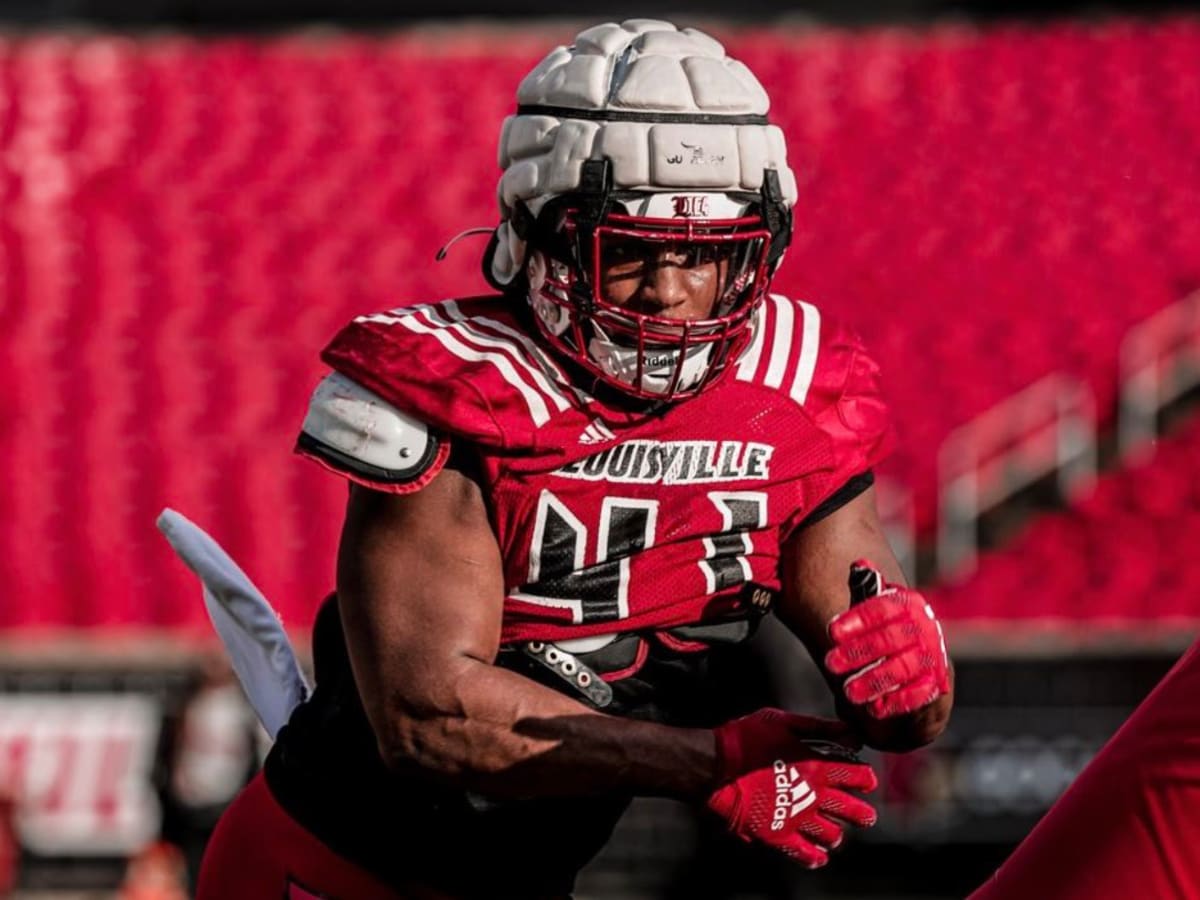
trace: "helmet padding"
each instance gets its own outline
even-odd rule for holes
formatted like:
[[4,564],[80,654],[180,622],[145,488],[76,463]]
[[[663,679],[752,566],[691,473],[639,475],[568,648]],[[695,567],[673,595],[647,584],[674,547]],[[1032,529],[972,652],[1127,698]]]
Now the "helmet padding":
[[492,281],[502,286],[511,283],[525,263],[527,247],[522,218],[536,217],[548,200],[579,189],[585,160],[610,159],[613,190],[660,191],[692,190],[759,193],[768,170],[775,171],[782,203],[790,208],[796,200],[796,180],[788,165],[782,131],[767,121],[769,100],[760,83],[743,64],[727,56],[721,44],[708,35],[656,20],[636,19],[619,24],[608,23],[584,30],[570,47],[557,47],[520,83],[517,113],[506,118],[499,143],[499,164],[505,170],[497,189],[501,218],[485,264]]

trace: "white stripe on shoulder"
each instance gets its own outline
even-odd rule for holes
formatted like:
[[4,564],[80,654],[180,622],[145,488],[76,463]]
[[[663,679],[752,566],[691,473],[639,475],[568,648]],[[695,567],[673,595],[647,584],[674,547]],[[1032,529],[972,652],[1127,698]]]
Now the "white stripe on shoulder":
[[[468,317],[462,312],[457,303],[451,300],[442,304],[445,315],[466,329],[475,343],[486,346],[492,346],[509,352],[515,362],[528,371],[537,385],[560,412],[570,407],[570,402],[555,385],[550,382],[546,375],[565,385],[566,379],[562,373],[529,337],[497,320],[484,316]],[[528,358],[523,358],[514,346],[514,341],[528,353]],[[489,330],[505,337],[499,338],[488,335]]]
[[411,313],[412,309],[399,309],[381,313],[375,313],[359,316],[355,318],[354,322],[365,323],[369,322],[389,325],[398,323],[403,316]]
[[794,327],[794,307],[790,300],[780,295],[771,294],[769,299],[774,303],[776,312],[773,338],[767,371],[763,383],[772,388],[780,388],[790,358]]
[[761,302],[755,311],[750,325],[752,332],[751,340],[737,365],[736,378],[742,381],[753,381],[758,368],[761,357],[767,323],[767,302]]
[[[465,343],[451,330],[457,327],[437,318],[435,306],[428,305],[404,309],[401,315],[378,314],[367,319],[392,324],[398,324],[416,333],[429,335],[440,342],[448,351],[461,359],[474,362],[487,362],[494,366],[503,378],[522,395],[536,426],[540,427],[549,420],[550,414],[542,395],[522,379],[507,356],[501,353],[476,349]],[[422,319],[420,313],[429,314],[429,322]]]
[[820,331],[821,319],[819,310],[811,304],[800,301],[803,318],[801,351],[790,393],[793,400],[802,405],[806,402],[808,392],[811,386],[816,367],[820,341]]

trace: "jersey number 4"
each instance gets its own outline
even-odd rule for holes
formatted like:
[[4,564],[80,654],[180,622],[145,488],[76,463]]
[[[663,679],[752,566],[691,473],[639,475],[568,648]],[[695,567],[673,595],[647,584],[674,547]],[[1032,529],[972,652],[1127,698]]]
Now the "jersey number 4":
[[[620,620],[629,616],[630,557],[655,544],[659,501],[607,496],[602,502],[594,564],[586,563],[590,529],[550,491],[543,491],[539,498],[526,584],[512,596],[518,600],[570,610],[573,623],[581,624]],[[764,527],[767,520],[765,492],[712,492],[707,495],[722,517],[721,531],[702,539],[706,555],[698,562],[705,578],[706,592],[711,595],[740,585],[752,577],[748,557],[753,548],[749,531]]]

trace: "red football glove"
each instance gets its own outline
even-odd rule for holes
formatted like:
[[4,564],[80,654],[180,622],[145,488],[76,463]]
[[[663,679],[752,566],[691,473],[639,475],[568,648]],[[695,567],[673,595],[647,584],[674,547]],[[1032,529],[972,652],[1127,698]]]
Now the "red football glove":
[[867,560],[852,563],[850,579],[852,593],[859,602],[831,620],[828,630],[835,646],[825,656],[826,669],[837,676],[853,673],[844,683],[845,698],[851,703],[864,706],[872,717],[881,719],[910,713],[927,705],[949,691],[949,664],[943,632],[931,608],[919,592],[886,583]]
[[865,801],[840,789],[871,791],[878,785],[873,769],[856,757],[846,725],[840,722],[791,714],[779,709],[763,709],[715,728],[718,758],[718,789],[708,798],[707,807],[723,819],[731,832],[747,842],[755,841],[771,846],[812,869],[828,863],[828,851],[842,843],[844,829],[838,820],[865,827],[875,824],[876,811]]

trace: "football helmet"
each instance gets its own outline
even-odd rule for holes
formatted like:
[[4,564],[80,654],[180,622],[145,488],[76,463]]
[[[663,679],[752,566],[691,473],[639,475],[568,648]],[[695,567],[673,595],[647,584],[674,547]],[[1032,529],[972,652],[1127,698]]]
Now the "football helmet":
[[[498,159],[504,172],[497,189],[501,218],[484,258],[484,273],[497,289],[525,291],[542,338],[600,380],[636,397],[675,399],[693,395],[709,384],[736,352],[790,240],[796,182],[787,162],[782,132],[767,121],[768,96],[753,75],[708,35],[650,19],[596,26],[578,35],[573,46],[554,49],[519,85],[517,111],[504,121]],[[665,265],[704,270],[711,311],[702,318],[668,317],[658,309],[623,299],[612,283],[635,284]]]

